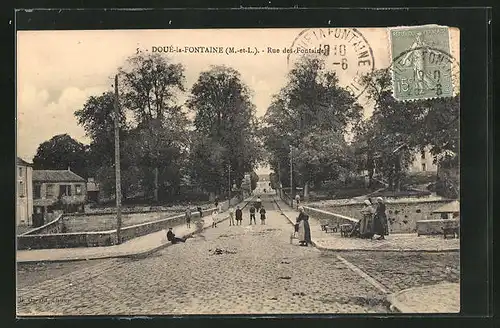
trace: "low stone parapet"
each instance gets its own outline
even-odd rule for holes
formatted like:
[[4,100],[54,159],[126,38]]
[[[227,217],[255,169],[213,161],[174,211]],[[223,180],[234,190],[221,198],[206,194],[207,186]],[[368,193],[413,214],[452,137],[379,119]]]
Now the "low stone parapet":
[[420,220],[416,222],[417,230],[417,235],[434,235],[443,234],[443,229],[450,226],[454,226],[459,227],[459,223],[460,223],[459,219],[434,219],[430,220]]
[[[17,237],[17,250],[39,249],[66,248],[85,247],[108,246],[115,245],[117,240],[116,230],[112,230],[95,232],[83,232],[61,233],[62,215],[59,218],[44,226],[26,233]],[[131,239],[149,234],[185,223],[185,214],[180,214],[175,216],[154,221],[121,228],[121,234],[122,241],[126,241]],[[192,225],[201,218],[198,211],[192,213]],[[203,218],[211,215],[215,208],[202,210]],[[240,198],[235,197],[230,201],[236,203],[242,202]],[[227,200],[225,205],[228,207]]]

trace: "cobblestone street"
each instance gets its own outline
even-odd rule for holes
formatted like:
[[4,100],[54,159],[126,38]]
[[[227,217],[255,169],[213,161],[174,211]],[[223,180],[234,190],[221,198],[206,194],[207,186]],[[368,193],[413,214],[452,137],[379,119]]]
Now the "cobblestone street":
[[[324,253],[312,247],[298,247],[296,240],[290,245],[290,235],[292,228],[288,221],[275,210],[273,203],[264,201],[264,205],[268,211],[268,219],[265,225],[249,225],[248,210],[244,211],[243,226],[229,227],[229,221],[220,223],[216,228],[207,230],[201,235],[187,240],[185,244],[173,245],[142,259],[120,259],[58,264],[48,264],[44,266],[18,265],[18,315],[114,315],[197,314],[318,313],[388,313],[388,305],[384,295],[338,260],[337,253]],[[357,252],[353,253],[340,253],[343,257],[365,271],[392,292],[419,285],[458,280],[458,254],[402,254]]]

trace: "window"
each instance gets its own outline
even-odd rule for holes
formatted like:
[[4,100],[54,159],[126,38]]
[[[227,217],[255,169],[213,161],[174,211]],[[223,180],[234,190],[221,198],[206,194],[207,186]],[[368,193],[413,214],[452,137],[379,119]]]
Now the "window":
[[18,174],[20,178],[23,177],[23,168],[22,167],[18,167]]
[[80,185],[75,185],[75,194],[78,195],[82,195],[82,186]]
[[60,191],[59,195],[62,196],[71,196],[71,185],[60,185]]
[[426,164],[424,163],[422,163],[422,171],[426,171]]
[[53,184],[47,184],[46,187],[46,197],[49,198],[53,198],[58,195],[55,194],[55,189]]
[[18,189],[18,193],[19,197],[25,197],[25,187],[23,181],[19,181]]
[[38,199],[41,198],[41,186],[40,184],[36,184],[32,187],[34,187],[33,191],[34,193],[34,199]]
[[426,157],[426,155],[425,150],[421,150],[421,159],[425,159]]

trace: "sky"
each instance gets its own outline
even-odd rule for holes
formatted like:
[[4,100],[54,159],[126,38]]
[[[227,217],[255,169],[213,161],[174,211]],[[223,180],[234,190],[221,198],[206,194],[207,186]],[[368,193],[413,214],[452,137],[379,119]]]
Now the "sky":
[[[268,47],[279,49],[290,48],[297,38],[295,45],[306,38],[307,48],[313,48],[327,41],[310,40],[311,30],[301,35],[302,29],[209,29],[203,30],[110,30],[88,31],[17,31],[17,155],[31,162],[39,144],[58,134],[66,133],[85,144],[89,142],[82,127],[78,126],[74,114],[76,110],[81,109],[88,97],[112,90],[113,79],[118,67],[125,63],[126,58],[140,51],[152,52],[154,47],[194,47],[198,46],[248,48],[263,51],[258,54],[182,53],[172,53],[168,55],[173,61],[184,65],[187,91],[193,85],[201,72],[209,69],[211,65],[226,65],[234,68],[240,72],[243,80],[253,92],[253,101],[257,109],[257,116],[264,115],[271,101],[272,95],[278,92],[285,84],[288,71],[287,55],[283,53],[268,53]],[[380,28],[359,29],[372,50],[375,69],[386,67],[390,64],[387,30]],[[341,71],[340,84],[347,84],[356,73],[351,70]],[[360,97],[360,102],[365,108],[366,116],[372,110],[366,100]],[[349,61],[355,53],[348,45]],[[331,41],[330,45],[332,49],[339,41]],[[268,172],[265,167],[258,172]],[[180,100],[185,99],[187,95],[181,95]],[[299,55],[291,55],[293,60]]]

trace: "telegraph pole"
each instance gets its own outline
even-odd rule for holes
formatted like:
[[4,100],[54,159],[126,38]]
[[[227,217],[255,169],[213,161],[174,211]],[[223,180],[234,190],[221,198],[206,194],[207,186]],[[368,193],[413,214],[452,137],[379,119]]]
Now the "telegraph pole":
[[280,160],[278,160],[278,182],[279,186],[278,187],[280,199],[282,199],[282,190],[281,175]]
[[229,208],[231,205],[231,188],[232,190],[231,185],[231,167],[232,166],[228,165],[228,172],[229,176],[228,180],[229,184]]
[[115,85],[114,116],[115,147],[115,169],[116,191],[117,223],[117,244],[121,244],[121,227],[122,223],[121,210],[121,187],[120,164],[120,155],[119,132],[119,119],[120,115],[119,106],[118,78],[118,75],[115,75]]
[[290,189],[291,205],[293,209],[293,148],[294,147],[290,146]]

